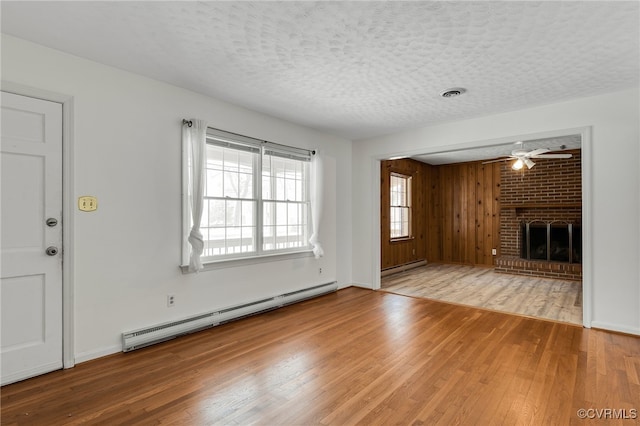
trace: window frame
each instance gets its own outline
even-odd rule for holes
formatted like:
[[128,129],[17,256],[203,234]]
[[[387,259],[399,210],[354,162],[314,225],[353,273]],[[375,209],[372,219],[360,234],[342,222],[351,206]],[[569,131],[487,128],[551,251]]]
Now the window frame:
[[[228,173],[223,164],[221,169],[223,184],[223,193],[219,196],[210,196],[205,193],[203,197],[204,202],[211,201],[238,202],[242,203],[247,202],[254,202],[252,227],[254,228],[254,234],[253,243],[254,247],[258,247],[260,219],[259,215],[260,207],[260,189],[259,185],[260,179],[257,172],[260,164],[260,159],[261,153],[259,148],[242,144],[233,144],[234,147],[224,146],[220,143],[208,143],[211,138],[207,137],[207,144],[218,147],[232,149],[239,152],[250,152],[254,155],[251,162],[252,178],[252,192],[248,198],[243,198],[238,193],[236,198],[225,195],[224,189],[225,173]],[[250,251],[220,255],[202,256],[202,262],[204,263],[214,259],[218,259],[242,257],[246,253],[250,254],[256,251]],[[226,234],[229,228],[235,228],[232,226],[224,226],[217,229],[224,229]],[[209,187],[208,176],[205,179],[205,192]],[[203,219],[206,212],[208,216],[209,210],[203,210]],[[224,211],[225,223],[227,218],[226,210]],[[205,174],[211,169],[205,167]],[[242,171],[238,170],[236,174],[240,175]],[[216,228],[208,226],[208,230]],[[208,153],[208,149],[205,149],[205,153]],[[224,241],[228,240],[226,235]],[[243,227],[241,223],[240,228]]]
[[[413,176],[398,172],[391,171],[389,175],[389,242],[395,242],[413,239],[413,225],[412,227],[413,214],[412,197],[413,199],[412,182]],[[394,237],[392,233],[394,215],[394,209],[406,209],[408,218],[407,219],[407,230],[406,234]],[[393,178],[397,178],[405,180],[405,188],[404,195],[405,203],[395,205],[392,203],[393,197],[393,192],[392,188],[393,182]]]
[[[207,144],[235,149],[240,145],[249,147],[257,150],[252,167],[253,177],[252,181],[253,192],[251,200],[255,200],[255,207],[253,224],[255,228],[254,251],[208,256],[202,256],[202,262],[206,269],[215,269],[219,267],[258,263],[291,258],[311,256],[312,247],[308,240],[312,232],[310,216],[311,212],[310,201],[310,162],[313,151],[301,148],[293,147],[257,139],[213,128],[207,126]],[[263,199],[262,189],[263,171],[263,163],[266,156],[275,154],[279,156],[308,163],[303,168],[304,191],[305,199],[296,203],[306,205],[306,222],[304,226],[303,237],[304,245],[299,247],[265,250],[263,245],[264,225],[264,207],[265,201],[273,201]],[[189,182],[190,156],[189,147],[183,145],[182,172],[182,251],[181,268],[185,273],[188,266],[191,247],[187,240],[192,224]],[[221,197],[208,196],[205,192],[204,196],[205,206],[207,200],[214,199],[230,200],[223,193]],[[203,210],[203,218],[208,216],[208,210]],[[283,201],[288,204],[289,200]]]
[[[265,199],[265,194],[261,193],[260,201],[261,213],[260,217],[261,225],[261,247],[262,252],[270,253],[275,252],[290,252],[291,250],[311,248],[309,241],[311,234],[311,225],[310,216],[311,212],[310,187],[310,156],[305,158],[290,152],[285,151],[266,146],[260,159],[261,163],[261,181],[260,190],[263,191],[263,183],[265,167],[264,163],[266,155],[270,157],[273,162],[274,157],[284,158],[284,161],[291,160],[297,161],[303,164],[302,173],[303,177],[302,182],[303,186],[300,190],[303,200],[279,199],[277,193],[278,179],[284,179],[284,191],[287,192],[287,180],[298,181],[287,176],[281,177],[273,174],[272,163],[269,165],[270,175],[269,190],[271,197]],[[279,204],[285,204],[288,218],[291,205],[301,206],[305,206],[303,215],[305,220],[302,236],[303,246],[279,249],[264,250],[265,238],[265,226],[269,226],[274,227],[275,234],[273,243],[277,244],[277,227],[283,225],[265,225],[264,221],[265,215],[264,209],[267,203],[272,203],[275,207]],[[301,226],[298,224],[292,225],[287,221],[287,228],[294,226]],[[287,240],[289,231],[287,230]]]

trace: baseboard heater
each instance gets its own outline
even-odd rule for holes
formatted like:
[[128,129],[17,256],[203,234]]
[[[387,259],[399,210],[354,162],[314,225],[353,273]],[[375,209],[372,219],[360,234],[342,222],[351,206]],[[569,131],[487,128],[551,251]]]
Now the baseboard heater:
[[122,336],[123,352],[127,352],[172,339],[182,335],[191,333],[245,317],[267,311],[329,293],[338,290],[336,281],[276,296],[191,317],[123,333]]
[[388,268],[381,271],[381,277],[382,277],[405,271],[414,268],[427,265],[427,260],[420,260]]

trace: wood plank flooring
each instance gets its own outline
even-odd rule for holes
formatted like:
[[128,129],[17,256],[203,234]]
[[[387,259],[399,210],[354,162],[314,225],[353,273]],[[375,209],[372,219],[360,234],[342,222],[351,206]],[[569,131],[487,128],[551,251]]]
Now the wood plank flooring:
[[380,280],[382,289],[393,293],[445,301],[523,315],[582,325],[582,283],[574,281],[524,276],[498,273],[490,268],[445,264],[427,264],[427,265],[384,277]]
[[103,425],[211,425],[215,424],[310,425],[456,424],[561,425],[639,425],[639,419],[581,420],[577,414],[579,409],[612,409],[631,418],[640,407],[640,338],[473,308],[352,287],[327,295],[126,354],[117,354],[1,388],[2,425],[57,425],[80,424]]

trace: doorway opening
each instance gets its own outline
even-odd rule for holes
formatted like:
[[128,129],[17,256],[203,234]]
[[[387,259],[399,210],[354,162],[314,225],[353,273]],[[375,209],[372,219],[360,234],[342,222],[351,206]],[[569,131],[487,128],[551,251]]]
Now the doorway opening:
[[[552,284],[557,285],[559,281],[565,281],[567,286],[573,288],[565,298],[571,309],[579,307],[580,323],[589,326],[589,322],[583,320],[591,314],[582,310],[583,299],[589,297],[588,292],[582,292],[584,283],[582,265],[584,261],[583,246],[584,219],[571,223],[571,234],[567,224],[550,221],[551,247],[544,250],[544,255],[552,255],[551,263],[571,264],[571,273],[566,276],[561,276],[552,272],[542,272],[536,278],[532,271],[518,271],[510,270],[505,266],[495,267],[499,258],[505,263],[518,263],[506,256],[503,260],[504,244],[501,239],[512,237],[516,258],[520,260],[524,244],[520,221],[515,230],[506,230],[501,222],[493,234],[499,234],[498,243],[487,244],[487,240],[492,241],[492,233],[482,232],[480,239],[469,237],[469,227],[465,227],[462,222],[471,220],[477,226],[488,228],[486,211],[480,218],[474,217],[469,208],[472,204],[454,196],[449,199],[431,196],[426,198],[431,202],[435,202],[443,215],[449,217],[439,218],[432,213],[427,216],[435,220],[439,219],[439,225],[428,225],[429,238],[435,234],[439,241],[435,243],[427,241],[425,261],[430,265],[453,265],[464,268],[479,266],[486,276],[493,274],[492,282],[501,282],[503,277],[509,277],[513,280],[521,280],[523,284],[528,279],[539,282],[546,279],[556,280]],[[483,159],[476,156],[483,152],[502,150],[507,153],[513,145],[509,143],[484,147],[474,147],[453,151],[441,151],[433,153],[412,155],[411,159],[422,161],[435,160],[435,166],[457,164],[468,171],[487,161],[487,156]],[[530,139],[525,142],[529,149],[536,149],[535,145],[560,146],[583,157],[586,150],[589,156],[588,128],[578,132]],[[444,186],[451,185],[453,189],[445,191],[456,193],[463,197],[471,194],[473,201],[480,205],[485,205],[497,197],[484,198],[472,194],[472,186],[456,181],[455,177],[445,175]],[[485,192],[488,187],[481,181],[486,175],[489,164],[485,164],[478,179],[478,171],[470,172],[471,180]],[[583,189],[589,183],[584,180],[585,167],[580,163],[577,167],[579,177],[577,199],[581,201]],[[405,288],[410,280],[416,282],[419,270],[403,272]],[[397,287],[398,282],[393,282],[390,277],[383,277],[378,270],[383,288],[391,286]],[[569,206],[581,216],[582,202],[571,200]],[[532,207],[528,205],[512,205],[506,206],[511,211],[520,214],[522,209]],[[497,216],[504,214],[505,207],[498,194]],[[534,172],[544,169],[544,164],[551,160],[536,160],[538,169],[532,168]],[[525,182],[527,173],[532,171],[526,167],[518,177]],[[562,199],[555,203],[547,203],[543,207],[548,209],[562,203]],[[452,157],[457,157],[467,160],[460,163],[450,163]],[[380,245],[384,245],[384,231],[381,223]],[[489,256],[490,265],[482,265],[483,256]],[[381,221],[384,211],[384,200],[381,196]],[[441,250],[441,256],[434,255],[434,250],[429,247]],[[497,272],[520,273],[519,277]],[[474,250],[480,250],[482,257],[474,256]],[[451,251],[461,253],[456,259],[451,255]],[[541,261],[535,253],[531,261]],[[380,265],[386,265],[381,257]],[[545,264],[550,262],[544,258]],[[466,270],[470,274],[477,273]],[[491,218],[496,213],[490,213]],[[541,303],[539,299],[535,303]]]

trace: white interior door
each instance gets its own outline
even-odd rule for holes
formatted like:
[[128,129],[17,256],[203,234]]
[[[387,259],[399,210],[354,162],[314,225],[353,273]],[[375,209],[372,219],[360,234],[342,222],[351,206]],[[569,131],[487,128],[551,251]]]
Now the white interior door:
[[62,368],[62,124],[62,104],[1,92],[1,271],[0,291],[1,305],[1,381],[3,385]]

